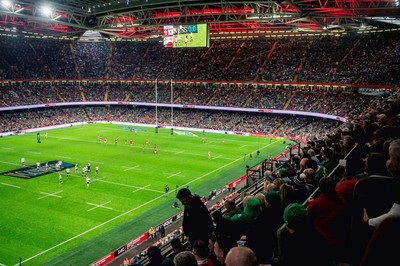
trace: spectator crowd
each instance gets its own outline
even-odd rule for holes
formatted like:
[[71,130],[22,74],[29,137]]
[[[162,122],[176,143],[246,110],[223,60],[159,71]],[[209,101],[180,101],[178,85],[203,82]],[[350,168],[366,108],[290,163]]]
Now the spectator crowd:
[[[259,192],[225,200],[219,209],[210,212],[200,197],[186,188],[179,190],[176,197],[184,207],[182,231],[187,238],[186,246],[171,237],[174,252],[166,258],[158,246],[149,247],[145,255],[149,258],[149,265],[173,265],[177,266],[202,265],[263,265],[284,266],[301,265],[330,266],[345,263],[352,265],[395,265],[398,260],[391,241],[398,241],[399,232],[400,158],[400,96],[397,90],[380,90],[373,94],[365,94],[360,90],[349,88],[302,87],[277,85],[253,86],[252,81],[303,82],[400,86],[400,76],[397,72],[400,49],[399,35],[376,35],[367,36],[300,38],[213,42],[209,48],[164,50],[161,43],[149,42],[128,44],[120,42],[86,43],[53,40],[0,38],[1,80],[25,79],[24,82],[0,83],[0,107],[6,107],[67,102],[74,103],[68,107],[54,107],[5,110],[0,112],[0,133],[81,121],[115,121],[270,134],[283,137],[298,136],[307,140],[298,154],[293,155],[274,172],[266,171],[263,178],[264,186]],[[118,105],[118,102],[169,103],[187,105],[302,111],[329,114],[347,118],[346,123],[306,116],[275,115],[265,112],[218,111],[209,109],[175,108],[172,121],[171,108],[155,108],[150,106]],[[394,193],[358,191],[360,182],[390,182]],[[165,82],[108,82],[104,80],[117,78],[140,79],[177,79],[189,81],[172,84]],[[77,79],[69,82],[29,82],[35,79]],[[141,265],[137,257],[124,259],[124,265]],[[100,105],[80,105],[86,102],[117,102]],[[379,205],[386,196],[390,207]],[[98,82],[83,82],[83,79],[103,79]],[[354,191],[364,195],[361,202]],[[244,83],[214,82],[216,81],[240,81]]]

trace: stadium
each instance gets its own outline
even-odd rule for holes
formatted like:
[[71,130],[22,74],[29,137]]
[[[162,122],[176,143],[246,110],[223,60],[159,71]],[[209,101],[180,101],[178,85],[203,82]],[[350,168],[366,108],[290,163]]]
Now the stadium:
[[[400,115],[400,4],[398,0],[338,1],[250,1],[78,0],[36,1],[0,0],[0,196],[0,265],[162,265],[193,265],[183,260],[210,265],[391,265],[398,260],[392,242],[398,241],[399,229]],[[207,212],[193,220],[189,214],[196,216],[188,200],[202,202]],[[204,225],[203,220],[212,221],[212,228],[204,238],[193,239]],[[178,252],[173,246],[178,239],[186,252]]]

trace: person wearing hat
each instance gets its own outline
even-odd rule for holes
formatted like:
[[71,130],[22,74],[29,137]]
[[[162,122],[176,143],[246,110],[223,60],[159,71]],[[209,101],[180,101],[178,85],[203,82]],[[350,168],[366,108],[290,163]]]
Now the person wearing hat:
[[314,170],[310,168],[307,168],[301,173],[297,175],[293,178],[292,183],[293,187],[297,189],[298,190],[300,202],[304,201],[314,192],[316,188],[313,183],[314,183]]
[[282,178],[286,177],[286,168],[283,167],[281,168],[277,171],[277,176],[278,178]]
[[302,204],[296,203],[291,203],[284,209],[283,218],[285,226],[278,230],[278,241],[279,245],[278,250],[278,255],[279,265],[292,266],[304,265],[311,266],[331,266],[333,262],[329,254],[327,244],[325,240],[313,226],[306,209]]
[[260,201],[256,198],[253,197],[248,199],[246,204],[242,212],[238,214],[231,216],[224,216],[224,220],[228,222],[228,226],[233,229],[232,231],[232,236],[238,240],[243,235],[244,235],[254,222],[262,213],[262,207]]
[[283,209],[279,193],[276,191],[269,191],[259,193],[265,197],[265,206],[263,214],[258,217],[255,221],[251,228],[246,232],[246,246],[252,249],[256,255],[259,264],[270,263],[277,245],[277,229],[282,226],[283,222],[282,216],[283,214]]
[[238,214],[236,214],[231,217],[228,216],[224,218],[232,222],[247,222],[245,223],[251,222],[256,218],[262,213],[262,209],[261,204],[259,200],[255,198],[249,198],[244,208],[242,213]]

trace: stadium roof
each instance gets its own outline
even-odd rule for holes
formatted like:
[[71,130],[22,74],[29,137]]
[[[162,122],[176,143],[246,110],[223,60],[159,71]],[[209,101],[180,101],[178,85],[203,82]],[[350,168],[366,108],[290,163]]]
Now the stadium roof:
[[0,0],[0,30],[20,35],[67,36],[80,36],[88,30],[98,31],[105,37],[115,36],[125,38],[147,39],[152,38],[161,38],[164,25],[181,24],[208,23],[211,37],[238,36],[262,36],[278,34],[292,34],[300,32],[315,33],[333,32],[388,31],[400,29],[400,0],[287,0],[253,1],[233,0],[229,1],[219,0],[182,0],[178,1],[166,0],[59,0],[52,1],[40,0]]

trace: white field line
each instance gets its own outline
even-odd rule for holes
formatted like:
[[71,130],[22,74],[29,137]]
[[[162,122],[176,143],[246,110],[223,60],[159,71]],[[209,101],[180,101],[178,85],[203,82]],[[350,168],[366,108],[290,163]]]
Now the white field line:
[[91,161],[92,162],[96,164],[105,164],[103,162]]
[[55,157],[58,157],[68,159],[73,159],[71,157],[59,155],[55,155]]
[[121,183],[109,181],[95,179],[95,181],[97,181],[111,184],[115,185],[128,187],[138,189],[150,191],[159,193],[163,193],[165,192],[157,190],[149,189],[144,188],[146,187],[141,187],[129,185]]
[[[92,231],[97,229],[113,221],[130,213],[147,205],[161,198],[163,198],[163,195],[159,195],[161,196],[156,197],[153,199],[148,201],[143,204],[138,206],[110,219],[81,233],[58,244],[35,255],[22,261],[22,263],[25,263],[48,252],[74,240],[78,238],[91,232]],[[18,266],[21,264],[19,263],[18,263],[13,266]]]
[[169,178],[176,176],[183,177],[185,176],[181,175],[180,176],[181,172],[177,172],[179,173],[172,174],[167,177],[168,178]]
[[182,151],[176,152],[173,154],[177,155],[185,152],[183,149]]
[[238,148],[241,149],[249,145],[243,145]]
[[141,166],[137,165],[133,167],[125,167],[124,165],[124,168],[127,168],[122,171],[136,170],[140,170],[140,167]]
[[[194,179],[187,183],[185,184],[189,184],[194,182],[206,176],[211,174],[224,168],[239,161],[243,160],[243,157],[241,157],[239,158],[234,160],[227,164],[205,174]],[[272,142],[274,143],[268,144],[260,148],[260,150],[261,150],[270,146],[277,141]]]
[[37,154],[43,154],[40,152],[32,151],[28,151],[28,153]]
[[218,158],[222,157],[222,155],[217,155],[219,156],[212,157],[212,160],[214,160]]
[[41,192],[39,193],[46,195],[37,199],[42,199],[48,197],[54,197],[61,198],[63,197],[55,194],[57,194],[63,192],[61,191],[57,191],[59,192],[51,193]]
[[138,191],[144,190],[146,188],[150,186],[151,185],[147,185],[145,186],[132,191],[132,193],[134,193]]
[[113,208],[105,206],[103,205],[105,205],[111,202],[112,201],[107,201],[109,202],[106,202],[102,204],[96,204],[88,202],[85,202],[89,205],[96,206],[86,211],[91,211],[97,208],[103,208],[112,210]]
[[2,181],[0,184],[11,187],[16,188],[21,188],[18,186],[6,183],[2,183]]
[[0,266],[6,266],[8,265],[1,264],[0,262]]
[[[0,149],[9,150],[14,150],[14,148],[12,147],[3,147]],[[1,265],[1,264],[0,263],[0,265]]]
[[0,161],[0,163],[12,165],[17,166],[21,166],[21,164],[13,163],[4,161]]
[[[22,261],[21,263],[25,263],[50,251],[66,244],[70,242],[99,228],[132,212],[149,204],[150,204],[155,201],[164,197],[164,192],[161,193],[163,194],[159,196],[140,205],[110,219],[81,233],[58,244],[35,255]],[[241,157],[221,167],[203,175],[198,177],[195,179],[187,183],[188,184],[189,184],[198,180],[204,177],[232,164],[238,161],[240,161],[244,159]],[[273,144],[274,142],[272,143],[267,145],[262,148],[265,148]],[[18,266],[21,264],[19,263],[18,263],[13,266]]]
[[94,179],[93,181],[100,181],[105,178],[106,178],[106,176],[102,176],[104,177]]

